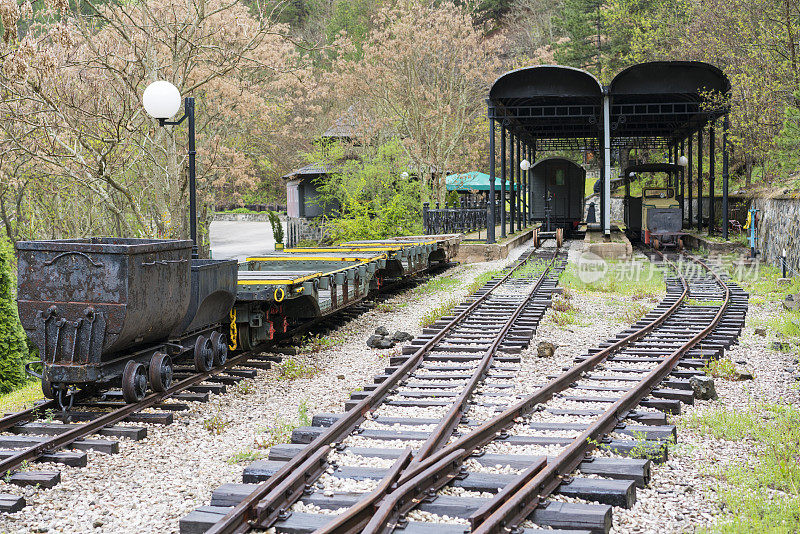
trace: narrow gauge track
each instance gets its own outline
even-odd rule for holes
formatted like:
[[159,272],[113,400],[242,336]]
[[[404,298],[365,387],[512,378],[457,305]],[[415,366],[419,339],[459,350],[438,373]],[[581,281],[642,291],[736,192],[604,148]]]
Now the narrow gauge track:
[[[694,402],[689,377],[704,374],[699,370],[709,358],[716,358],[739,337],[747,307],[747,294],[699,260],[693,258],[690,266],[669,264],[675,275],[666,277],[667,295],[661,303],[636,324],[579,359],[576,364],[522,400],[471,429],[428,456],[413,462],[412,447],[418,447],[418,432],[405,430],[430,423],[415,417],[385,419],[401,426],[390,439],[406,441],[406,449],[374,446],[374,433],[372,443],[344,442],[339,458],[348,454],[386,459],[388,469],[341,467],[332,476],[378,481],[362,494],[311,493],[305,501],[310,509],[289,513],[269,500],[252,509],[258,515],[256,521],[235,523],[236,512],[246,509],[247,497],[210,530],[214,532],[240,532],[274,523],[277,532],[389,532],[402,525],[406,534],[479,532],[484,533],[539,532],[538,525],[582,532],[607,532],[611,524],[611,505],[630,506],[635,502],[635,488],[648,482],[651,459],[625,459],[592,453],[598,446],[623,456],[645,454],[656,462],[666,459],[667,445],[675,436],[675,428],[666,424],[665,413],[679,413],[681,402]],[[461,518],[460,522],[409,522],[405,515],[414,507],[431,514]],[[261,472],[262,487],[272,487],[271,497],[282,491],[289,493],[280,472]],[[304,457],[295,445],[272,448],[269,459],[289,461]],[[554,491],[602,504],[575,504],[546,500]],[[333,471],[325,462],[327,452],[306,456],[315,469]],[[505,465],[510,472],[498,474],[484,468]],[[492,499],[483,498],[463,491],[495,493]],[[349,417],[349,413],[334,419],[333,428]],[[301,468],[303,482],[316,478]],[[257,480],[260,474],[251,466],[250,478]],[[583,478],[586,474],[602,475],[603,479]],[[445,484],[456,488],[436,494]],[[296,483],[293,490],[302,492],[304,484]],[[330,443],[332,438],[313,442]],[[226,498],[220,493],[217,504]]]
[[[518,352],[528,345],[556,287],[558,275],[566,263],[559,249],[540,255],[531,247],[501,277],[488,282],[453,311],[454,315],[440,319],[411,345],[404,348],[405,355],[391,361],[393,366],[370,391],[352,394],[346,414],[331,423],[329,428],[309,427],[306,437],[312,443],[298,452],[265,482],[256,488],[209,530],[213,532],[247,531],[253,525],[268,526],[283,516],[290,506],[302,497],[307,485],[323,475],[327,467],[329,453],[335,453],[331,443],[344,441],[355,430],[359,438],[371,433],[365,425],[366,420],[392,425],[392,418],[374,418],[373,413],[379,407],[394,411],[423,404],[440,412],[437,418],[429,421],[430,431],[421,447],[432,453],[446,445],[467,409],[480,396],[477,389],[494,376],[507,376],[511,364],[519,362]],[[203,531],[221,517],[201,508],[180,522],[182,531]],[[462,387],[459,394],[451,392],[455,383]],[[501,406],[511,401],[501,399],[492,406]]]
[[[329,316],[310,320],[292,329],[280,338],[231,357],[225,363],[205,372],[198,372],[189,364],[175,365],[175,377],[180,379],[165,391],[152,393],[136,403],[125,404],[120,391],[113,390],[94,396],[81,391],[75,396],[71,410],[61,411],[55,400],[47,400],[31,408],[0,418],[0,431],[10,435],[0,435],[0,473],[6,474],[5,481],[22,486],[38,485],[49,489],[60,482],[60,471],[31,471],[19,469],[28,463],[37,461],[63,464],[74,467],[87,466],[87,450],[91,449],[102,453],[115,453],[119,451],[118,442],[106,439],[83,439],[97,433],[104,437],[126,438],[138,441],[147,437],[147,428],[116,425],[119,421],[171,425],[174,412],[188,410],[190,406],[180,401],[208,402],[210,393],[225,393],[227,386],[233,385],[246,378],[255,378],[259,370],[269,369],[281,357],[261,355],[293,336],[314,329],[326,331],[337,327],[372,308],[361,301]],[[387,299],[397,292],[424,281],[416,279],[412,282],[404,279],[383,286],[375,300]],[[21,509],[26,505],[24,498],[9,494],[0,494],[0,512],[12,513]],[[432,276],[454,264],[435,264],[428,271]],[[159,413],[141,413],[149,408],[163,410]]]

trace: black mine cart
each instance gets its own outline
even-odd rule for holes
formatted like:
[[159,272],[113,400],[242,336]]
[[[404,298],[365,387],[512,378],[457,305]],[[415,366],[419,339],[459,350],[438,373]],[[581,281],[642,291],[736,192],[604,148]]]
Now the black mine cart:
[[177,358],[193,356],[197,370],[207,370],[227,357],[227,345],[222,326],[236,296],[237,264],[232,260],[190,260],[192,242],[185,240],[164,240],[117,238],[88,238],[84,239],[18,242],[18,306],[23,327],[38,347],[43,369],[41,376],[44,393],[64,405],[69,402],[71,389],[121,382],[124,397],[129,403],[143,398],[149,385],[155,391],[165,391],[172,382],[172,361]]

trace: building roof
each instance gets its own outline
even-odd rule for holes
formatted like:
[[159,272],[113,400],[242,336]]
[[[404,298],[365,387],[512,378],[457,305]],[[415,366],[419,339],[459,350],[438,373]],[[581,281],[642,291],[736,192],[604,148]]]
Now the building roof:
[[[446,176],[446,186],[448,191],[489,191],[489,175],[478,171],[469,171],[471,172],[453,174]],[[495,184],[496,190],[499,191],[501,187],[501,178],[495,177]],[[510,189],[510,181],[506,179],[507,189]]]
[[317,176],[327,174],[331,171],[324,165],[317,163],[313,163],[294,170],[281,177],[287,179],[291,179],[304,178],[310,176]]
[[331,126],[322,134],[321,138],[336,139],[355,139],[359,134],[359,113],[354,103],[341,115],[337,118]]

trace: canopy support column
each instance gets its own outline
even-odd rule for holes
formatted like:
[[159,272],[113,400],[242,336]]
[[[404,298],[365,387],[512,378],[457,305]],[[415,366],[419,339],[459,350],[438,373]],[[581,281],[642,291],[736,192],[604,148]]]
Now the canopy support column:
[[603,231],[605,236],[610,236],[611,225],[610,216],[610,187],[611,165],[610,111],[610,97],[608,92],[608,88],[604,88],[603,105],[603,132],[604,136],[603,143],[604,148],[603,177],[603,186],[602,193],[604,201],[603,210]]
[[723,119],[723,142],[722,177],[723,181],[722,204],[722,217],[723,239],[728,240],[729,212],[728,196],[729,178],[729,164],[728,141],[729,119],[727,112]]
[[515,217],[516,195],[516,187],[515,178],[516,174],[515,167],[515,146],[517,142],[517,137],[512,134],[509,140],[510,145],[509,150],[509,170],[510,186],[509,209],[510,234],[515,232]]
[[[685,194],[686,172],[686,167],[682,167],[680,182],[680,192],[681,224],[684,219],[685,215]],[[685,150],[685,140],[681,140],[680,145],[680,154],[676,160],[676,162],[680,162],[680,157],[684,156]]]
[[506,238],[506,171],[507,167],[506,152],[506,133],[505,120],[501,124],[501,173],[500,206],[501,204],[500,215],[501,238]]
[[[523,223],[523,228],[527,228],[529,223],[528,189],[529,183],[529,170],[525,170],[523,173],[523,187],[521,192]],[[530,145],[526,142],[524,146],[525,159],[530,163]]]
[[709,134],[709,192],[708,196],[709,200],[709,210],[708,235],[711,236],[715,231],[715,147],[715,137],[716,121],[712,121],[710,125]]
[[531,165],[530,172],[528,187],[528,197],[529,215],[528,219],[529,221],[529,225],[533,226],[533,219],[532,221],[534,201],[533,196],[533,170],[536,159],[536,141],[534,140],[531,145],[531,157],[529,161]]
[[702,181],[703,173],[703,132],[704,124],[698,132],[698,141],[697,160],[698,164],[697,181],[697,188],[698,192],[697,197],[697,231],[702,233],[703,221],[702,217],[703,213],[703,185]]
[[495,235],[495,178],[496,174],[495,163],[495,128],[494,109],[490,104],[489,109],[490,130],[489,149],[489,192],[487,220],[487,234],[486,243],[491,244],[496,242]]
[[517,138],[517,214],[517,231],[522,231],[522,170],[519,165],[522,161],[522,139]]
[[693,176],[693,166],[692,151],[694,134],[693,133],[688,136],[688,148],[687,157],[688,161],[687,172],[688,202],[688,212],[687,216],[688,224],[688,228],[691,228],[693,219],[693,182],[692,184]]

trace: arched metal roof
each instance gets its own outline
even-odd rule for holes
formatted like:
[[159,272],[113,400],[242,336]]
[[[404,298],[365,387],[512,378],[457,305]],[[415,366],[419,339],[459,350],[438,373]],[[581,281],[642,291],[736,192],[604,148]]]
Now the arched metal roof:
[[660,95],[668,100],[675,100],[681,97],[698,100],[703,98],[704,93],[711,92],[726,94],[731,90],[731,84],[726,75],[714,65],[696,61],[655,61],[634,65],[622,71],[614,77],[608,89],[614,99],[629,101],[636,97],[651,99]]
[[728,108],[718,101],[730,92],[731,83],[720,69],[710,64],[693,61],[658,61],[635,65],[620,72],[609,85],[612,137],[626,139],[645,139],[675,142],[700,129],[704,124],[725,114]]
[[569,164],[571,166],[576,167],[580,169],[585,173],[583,166],[568,158],[561,157],[557,156],[537,160],[531,168],[532,170],[538,166],[548,163],[561,163],[561,162]]
[[[611,100],[611,132],[613,145],[661,148],[685,138],[704,124],[725,114],[726,106],[711,103],[707,97],[711,93],[726,95],[730,90],[730,82],[721,70],[710,64],[691,61],[660,61],[639,64],[625,69],[614,78],[607,90]],[[602,109],[603,87],[593,75],[583,70],[567,66],[543,65],[521,68],[505,73],[494,82],[489,93],[490,117],[498,120],[515,135],[528,141],[535,140],[539,149],[596,149],[602,130]]]
[[539,65],[509,71],[497,78],[490,89],[489,98],[496,101],[527,100],[541,101],[580,98],[600,98],[602,94],[602,87],[598,79],[586,71],[572,67],[553,65]]
[[593,75],[583,70],[571,67],[550,65],[541,65],[517,69],[503,74],[493,84],[489,92],[490,113],[522,139],[559,140],[553,147],[582,148],[595,147],[598,135],[602,109],[602,85]]

